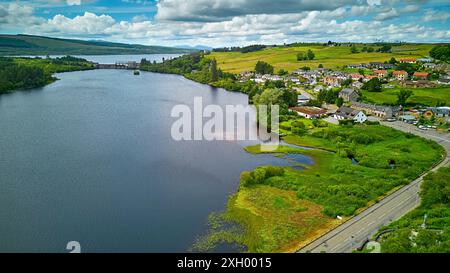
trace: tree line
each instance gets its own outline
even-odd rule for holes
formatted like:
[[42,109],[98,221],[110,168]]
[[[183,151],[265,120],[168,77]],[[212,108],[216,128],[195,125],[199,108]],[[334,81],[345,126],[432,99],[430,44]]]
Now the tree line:
[[14,58],[0,57],[0,94],[22,89],[29,89],[41,87],[54,81],[55,79],[52,75],[53,73],[74,71],[92,69],[94,68],[92,63],[87,61],[87,60],[70,56],[63,56],[65,57],[53,58]]
[[44,71],[44,69],[40,67],[20,65],[14,62],[13,58],[0,58],[0,94],[7,93],[13,90],[22,89],[29,89],[43,86],[53,80],[52,76],[48,73]]

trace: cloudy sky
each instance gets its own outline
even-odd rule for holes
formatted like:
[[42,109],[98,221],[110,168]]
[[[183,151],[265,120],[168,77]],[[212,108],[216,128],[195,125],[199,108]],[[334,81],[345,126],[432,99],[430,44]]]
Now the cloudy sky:
[[16,1],[0,0],[0,33],[16,34],[20,33],[91,40],[101,40],[152,45],[167,45],[172,46],[189,45],[228,46],[260,43],[271,44],[317,41],[358,41],[373,42],[378,40],[391,41],[426,42],[450,42],[450,0],[277,0],[103,0],[28,0]]

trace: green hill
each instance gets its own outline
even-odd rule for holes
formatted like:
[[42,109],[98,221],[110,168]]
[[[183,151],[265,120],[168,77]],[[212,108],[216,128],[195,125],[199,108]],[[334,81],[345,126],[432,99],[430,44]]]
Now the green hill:
[[[330,68],[334,69],[341,68],[346,65],[373,62],[382,62],[390,60],[393,57],[397,59],[406,58],[420,58],[425,56],[429,56],[429,52],[434,45],[432,44],[411,44],[397,45],[392,47],[392,52],[388,53],[373,52],[369,53],[361,51],[364,46],[373,47],[375,50],[381,47],[370,44],[365,45],[359,44],[355,45],[360,53],[351,54],[349,44],[342,44],[341,46],[329,47],[320,44],[310,44],[312,45],[282,46],[270,47],[257,51],[248,53],[234,52],[213,52],[208,58],[215,58],[219,67],[226,72],[237,73],[254,70],[257,61],[264,61],[274,66],[275,70],[283,69],[291,72],[305,66],[317,68],[320,63],[326,68]],[[305,54],[309,49],[315,53],[315,58],[311,60],[297,61],[297,53]]]
[[186,53],[192,52],[194,50],[157,46],[149,46],[130,44],[115,43],[100,41],[89,41],[53,38],[27,35],[0,35],[0,56],[11,55],[100,55],[115,54],[119,55],[126,54],[155,54]]

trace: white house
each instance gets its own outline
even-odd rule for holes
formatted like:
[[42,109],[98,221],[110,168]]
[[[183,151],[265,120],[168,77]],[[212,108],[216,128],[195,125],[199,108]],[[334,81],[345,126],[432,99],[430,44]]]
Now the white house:
[[294,107],[290,108],[290,110],[295,112],[299,115],[309,119],[316,119],[326,115],[327,114],[327,110],[321,108],[315,107],[308,107],[305,106],[301,107]]
[[338,120],[350,119],[357,123],[363,123],[367,120],[367,116],[363,112],[359,110],[355,110],[351,108],[342,106],[336,112],[333,117]]

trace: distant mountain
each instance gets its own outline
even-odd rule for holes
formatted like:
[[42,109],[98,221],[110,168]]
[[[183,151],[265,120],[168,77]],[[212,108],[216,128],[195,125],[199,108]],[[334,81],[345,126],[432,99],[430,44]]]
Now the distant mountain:
[[190,46],[188,45],[180,45],[182,46],[177,46],[177,48],[182,48],[196,50],[211,50],[214,48],[212,47],[211,47],[203,45]]
[[184,48],[179,48],[156,46],[148,46],[133,44],[126,44],[101,41],[88,41],[69,39],[52,38],[48,37],[27,35],[0,35],[0,55],[100,55],[115,54],[119,55],[126,54],[160,54],[183,53],[189,53],[195,51],[194,49]]

